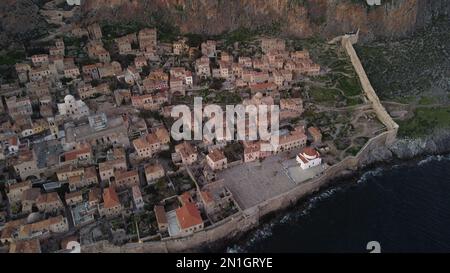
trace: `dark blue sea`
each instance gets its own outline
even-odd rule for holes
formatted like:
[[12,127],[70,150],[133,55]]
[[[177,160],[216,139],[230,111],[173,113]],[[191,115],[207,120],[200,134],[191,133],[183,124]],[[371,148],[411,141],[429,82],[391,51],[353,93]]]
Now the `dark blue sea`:
[[433,156],[420,161],[376,169],[365,173],[356,181],[341,184],[309,199],[304,203],[271,219],[260,227],[227,247],[227,252],[302,252],[324,253],[367,252],[367,242],[378,241],[382,252],[450,252],[450,156]]

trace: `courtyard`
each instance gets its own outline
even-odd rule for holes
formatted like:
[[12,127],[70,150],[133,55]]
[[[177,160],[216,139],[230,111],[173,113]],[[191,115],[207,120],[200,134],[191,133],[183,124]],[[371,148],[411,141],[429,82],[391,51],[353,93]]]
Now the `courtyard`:
[[218,174],[219,179],[224,179],[225,185],[232,193],[240,208],[244,210],[290,190],[299,184],[304,182],[319,175],[327,168],[322,165],[306,170],[302,170],[296,162],[294,158],[286,158],[286,154],[280,154],[267,158],[261,162],[257,161],[241,164],[225,170]]

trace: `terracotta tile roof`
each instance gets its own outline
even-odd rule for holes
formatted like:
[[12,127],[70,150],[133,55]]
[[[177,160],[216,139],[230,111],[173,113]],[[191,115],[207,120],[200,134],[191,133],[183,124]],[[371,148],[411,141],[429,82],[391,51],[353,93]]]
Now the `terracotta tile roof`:
[[167,130],[168,129],[162,128],[158,128],[155,132],[155,134],[160,141],[164,140],[165,139],[169,138],[169,134]]
[[27,180],[28,181],[20,182],[9,185],[9,189],[10,191],[15,189],[24,188],[31,188],[32,184],[31,181]]
[[190,193],[189,192],[185,192],[183,193],[179,196],[180,202],[181,200],[182,205],[184,205],[188,203],[191,203],[192,199],[192,197]]
[[65,218],[61,215],[57,215],[59,216],[49,218],[47,219],[50,225],[56,224],[62,222],[64,219]]
[[125,149],[123,148],[114,148],[113,151],[114,157],[118,159],[123,158],[125,158]]
[[126,162],[124,158],[117,158],[119,159],[110,160],[99,164],[99,171],[101,172],[109,170],[116,168],[119,168],[116,166],[126,166]]
[[96,202],[96,201],[98,202],[100,198],[100,189],[96,187],[97,188],[92,188],[89,192],[89,197],[88,195],[89,202]]
[[260,147],[258,146],[250,146],[245,148],[244,149],[244,154],[250,154],[260,152]]
[[18,161],[19,163],[24,162],[26,162],[34,160],[34,155],[32,150],[21,150],[18,157]]
[[82,197],[82,193],[81,191],[77,191],[77,192],[66,193],[65,195],[65,199],[68,200],[73,198],[77,198]]
[[319,154],[316,150],[311,147],[307,147],[303,148],[303,149],[301,153],[304,154],[308,156],[313,156],[318,157],[319,155]]
[[56,224],[61,223],[64,219],[60,214],[59,216],[53,217],[33,223],[24,225],[20,227],[19,232],[19,236],[23,238],[26,238],[32,235],[33,232],[48,230],[49,230],[50,226]]
[[302,154],[298,154],[298,158],[304,163],[306,163],[304,164],[308,163],[309,159],[308,161]]
[[120,205],[120,202],[117,194],[114,188],[115,187],[109,187],[105,189],[104,188],[103,196],[104,208],[111,208]]
[[7,222],[1,232],[1,239],[5,239],[12,238],[13,235],[20,226],[26,224],[27,219],[25,218],[21,218],[21,219],[9,221]]
[[160,141],[157,136],[156,134],[148,134],[146,137],[147,142],[151,145],[153,144],[160,143]]
[[161,171],[163,171],[164,173],[164,169],[162,165],[160,164],[150,164],[145,167],[145,173],[149,174]]
[[138,171],[136,170],[132,170],[128,171],[124,171],[116,172],[115,174],[116,178],[116,182],[117,181],[127,178],[135,176],[138,176]]
[[281,136],[280,136],[279,140],[279,144],[285,144],[301,140],[302,139],[306,139],[306,135],[303,133],[294,131],[287,135]]
[[10,245],[9,253],[41,253],[41,249],[39,239],[31,239],[33,240],[23,241],[17,241]]
[[[62,166],[62,167],[58,169],[57,173],[76,172],[80,171],[82,169],[80,168],[76,168],[71,165],[66,165]],[[84,173],[84,169],[82,172]]]
[[156,206],[155,205],[154,210],[156,217],[158,223],[161,224],[166,224],[168,223],[165,211],[163,206]]
[[175,146],[175,151],[180,153],[187,157],[193,154],[195,154],[195,148],[189,143],[185,141],[185,142],[182,143]]
[[76,160],[77,159],[79,155],[90,153],[91,153],[91,146],[88,144],[84,144],[86,145],[83,145],[79,148],[72,151],[66,152],[64,155],[65,160],[68,161]]
[[82,181],[82,177],[81,175],[77,175],[75,176],[70,176],[68,179],[68,183],[71,184],[76,184]]
[[203,199],[205,203],[210,203],[214,202],[213,198],[210,192],[208,191],[201,191],[200,194],[201,192],[202,199]]
[[12,145],[16,146],[18,143],[18,137],[16,136],[14,136],[10,138],[9,139],[8,141],[10,145]]
[[218,149],[213,149],[212,152],[211,150],[207,156],[214,162],[220,161],[226,159],[225,155],[224,155],[223,151],[222,151]]
[[250,85],[250,88],[253,93],[267,90],[272,90],[277,88],[277,86],[273,83],[269,82],[267,83],[262,83],[254,84]]
[[185,68],[183,67],[173,67],[170,69],[170,73],[173,74],[184,74],[185,72]]
[[89,178],[96,177],[97,175],[97,174],[96,170],[94,166],[90,166],[92,167],[88,167],[84,169],[84,174],[85,178]]
[[318,128],[314,127],[310,127],[309,126],[308,131],[311,135],[320,136],[321,134],[320,130]]
[[133,141],[133,146],[137,149],[144,149],[148,147],[149,145],[149,144],[146,140],[146,139],[142,137],[134,140]]
[[41,193],[39,188],[32,188],[25,190],[22,195],[22,201],[35,201],[39,197]]
[[199,225],[203,223],[203,221],[201,217],[200,212],[196,206],[192,203],[188,203],[183,206],[177,209],[176,210],[176,215],[181,228],[182,229],[187,229],[194,226]]
[[42,194],[38,197],[36,202],[39,204],[44,203],[51,203],[56,202],[61,200],[56,192],[52,192],[50,193],[46,193]]

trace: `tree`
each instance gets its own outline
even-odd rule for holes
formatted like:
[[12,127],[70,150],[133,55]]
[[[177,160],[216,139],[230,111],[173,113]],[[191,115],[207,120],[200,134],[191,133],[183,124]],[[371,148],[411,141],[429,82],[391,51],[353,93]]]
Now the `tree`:
[[160,180],[159,178],[155,185],[155,189],[156,188],[158,192],[161,192],[165,190],[166,189],[166,185],[165,180],[164,178],[160,178]]
[[67,85],[68,83],[72,81],[72,79],[65,77],[64,76],[61,80],[61,81],[63,85]]
[[143,66],[142,69],[142,73],[145,75],[149,75],[151,70],[150,66],[146,65],[148,66]]
[[218,79],[214,78],[212,83],[210,84],[210,88],[215,90],[219,90],[221,89],[223,85],[224,79]]

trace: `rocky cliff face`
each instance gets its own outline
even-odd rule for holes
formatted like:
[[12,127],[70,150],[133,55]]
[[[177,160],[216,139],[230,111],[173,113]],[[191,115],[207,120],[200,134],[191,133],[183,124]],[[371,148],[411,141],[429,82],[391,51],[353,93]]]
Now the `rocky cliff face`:
[[450,14],[450,3],[445,0],[382,0],[382,6],[370,7],[364,1],[344,0],[216,0],[84,0],[82,7],[85,17],[89,20],[107,19],[112,20],[135,19],[148,20],[152,15],[156,14],[179,27],[182,32],[189,32],[205,34],[216,34],[242,27],[252,28],[274,24],[278,24],[284,34],[290,34],[300,37],[306,37],[316,34],[330,37],[361,28],[362,38],[369,39],[376,37],[398,37],[409,33],[419,27],[426,25],[434,16]]
[[363,165],[368,165],[380,162],[387,162],[393,159],[398,159],[405,160],[412,159],[416,157],[450,153],[450,131],[443,130],[432,135],[419,139],[400,139],[388,146],[381,146],[371,151],[363,163]]
[[32,1],[34,0],[0,0],[0,45],[6,47],[12,41],[22,40],[23,41],[32,39],[44,32],[48,26],[46,22],[39,13],[39,8],[44,2],[44,0]]
[[[252,28],[277,25],[284,34],[300,37],[308,37],[315,34],[319,34],[326,37],[331,37],[360,28],[363,39],[368,40],[378,37],[398,37],[409,33],[429,23],[433,17],[450,14],[450,2],[445,0],[382,0],[383,5],[378,7],[368,7],[363,0],[206,0],[82,0],[83,17],[87,22],[103,20],[136,20],[146,21],[162,19],[169,23],[179,27],[182,32],[206,34],[217,34],[242,27]],[[1,0],[0,5],[0,44],[6,45],[13,40],[29,40],[41,33],[46,31],[47,26],[44,19],[39,14],[39,9],[47,0]]]

